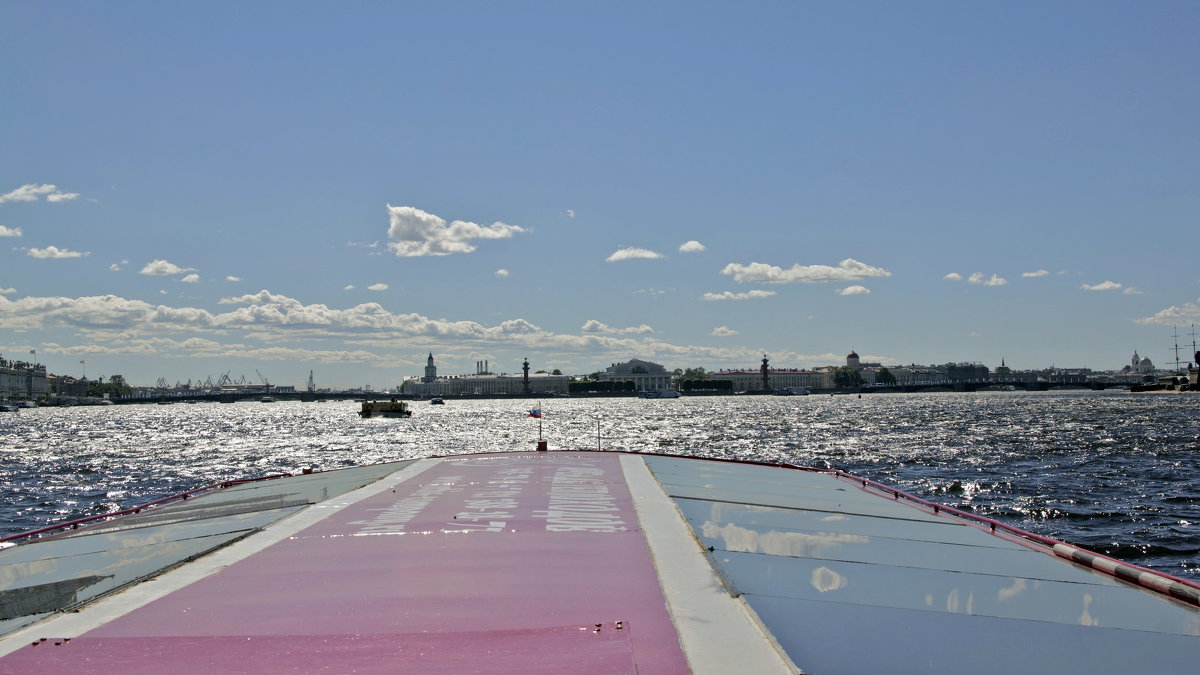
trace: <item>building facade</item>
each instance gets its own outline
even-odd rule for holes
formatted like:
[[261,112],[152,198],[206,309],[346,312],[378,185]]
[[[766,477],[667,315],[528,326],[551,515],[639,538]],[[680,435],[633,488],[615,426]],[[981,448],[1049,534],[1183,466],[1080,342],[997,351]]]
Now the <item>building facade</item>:
[[[425,377],[412,377],[405,380],[400,387],[402,394],[416,396],[472,396],[516,395],[525,393],[523,375],[513,375],[507,374],[495,375],[464,375],[436,378],[432,381],[426,381]],[[543,373],[530,373],[529,378],[529,394],[567,394],[569,377],[565,375],[554,375]]]
[[[768,369],[767,373],[768,389],[778,390],[803,388],[811,390],[832,387],[832,380],[829,373],[798,369]],[[743,370],[723,370],[711,373],[706,378],[713,380],[732,380],[734,391],[762,391],[762,373],[760,369],[745,369]]]
[[45,366],[28,362],[8,360],[0,358],[0,399],[36,399],[43,398],[46,394],[46,383],[47,375]]
[[486,371],[486,362],[477,362],[477,374],[438,377],[433,354],[429,353],[423,375],[408,378],[399,386],[401,393],[406,395],[428,397],[457,396],[485,396],[530,394],[534,395],[543,394],[552,395],[568,393],[569,376],[540,373],[528,374],[528,390],[526,390],[526,374],[493,374]]
[[673,388],[673,376],[662,365],[638,359],[633,359],[626,362],[613,364],[600,374],[600,381],[632,381],[637,392],[653,392]]

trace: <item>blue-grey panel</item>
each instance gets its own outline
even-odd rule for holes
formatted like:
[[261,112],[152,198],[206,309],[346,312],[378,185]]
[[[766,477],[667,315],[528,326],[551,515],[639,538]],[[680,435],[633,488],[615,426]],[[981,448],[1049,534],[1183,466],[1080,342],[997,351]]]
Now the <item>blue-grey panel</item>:
[[32,541],[0,551],[0,590],[13,587],[13,574],[20,564],[30,564],[39,561],[43,569],[52,569],[57,561],[79,556],[104,552],[115,552],[228,532],[239,532],[260,528],[296,512],[299,507],[286,508],[235,514],[219,518],[211,518],[107,532],[81,533],[76,536]]
[[671,486],[666,492],[674,499],[702,499],[732,503],[807,510],[828,513],[843,513],[946,524],[956,524],[933,514],[924,512],[908,504],[879,498],[863,500],[859,499],[828,499],[829,491],[808,491],[798,488],[787,494],[762,492],[754,489],[738,489],[734,486],[726,487],[685,487]]
[[875,529],[895,536],[847,531],[847,521],[835,522],[839,527],[822,530],[798,530],[742,524],[736,519],[717,521],[694,518],[695,512],[711,507],[713,511],[727,505],[683,502],[680,506],[703,544],[716,550],[780,556],[817,558],[821,560],[870,563],[874,565],[927,568],[947,572],[975,572],[981,574],[1003,574],[1011,577],[1119,585],[1117,580],[1070,565],[1064,565],[1056,558],[970,528],[975,537],[954,537],[955,543],[913,537],[917,532],[888,531],[888,522],[881,522]]
[[1193,635],[1200,635],[1200,616],[1150,593],[1123,586],[1057,582],[998,575],[947,572],[934,570],[740,553],[725,553],[714,556],[737,589],[746,595],[866,606],[870,605],[931,612],[993,617]]
[[949,522],[932,514],[926,513],[908,504],[878,497],[827,474],[757,465],[737,465],[702,461],[652,457],[647,463],[670,497],[717,500],[735,503],[772,506],[839,513],[855,513],[933,522]]
[[939,519],[928,521],[889,518],[882,516],[850,514],[756,505],[749,505],[681,498],[676,500],[678,506],[695,528],[710,522],[770,529],[816,531],[830,531],[852,535],[878,536],[971,545],[1012,546],[1016,545],[950,519]]
[[818,472],[748,464],[743,465],[702,460],[682,460],[674,458],[651,457],[649,462],[657,478],[663,485],[681,489],[690,487],[711,488],[716,487],[767,494],[787,494],[801,488],[810,493],[819,494],[823,491],[846,493],[845,498],[852,500],[863,493],[856,490],[847,491],[848,484],[828,474]]
[[994,675],[1038,673],[1193,673],[1200,653],[1200,639],[1179,635],[886,608],[761,597],[749,599],[756,613],[772,630],[783,649],[803,671],[832,675],[891,673],[932,673]]
[[90,597],[96,594],[93,590],[105,591],[141,577],[149,575],[244,536],[250,531],[245,530],[126,548],[7,564],[2,568],[6,591],[52,583],[58,581],[93,577],[98,580],[89,586],[92,590],[81,592],[80,598]]
[[319,502],[352,490],[380,479],[410,464],[413,460],[349,468],[288,477],[284,479],[249,482],[203,494],[194,501],[177,502],[160,508],[167,509],[187,509],[191,504],[201,502],[207,505],[229,501],[262,499],[268,495],[275,495],[289,500],[304,499],[311,502]]
[[181,562],[221,547],[246,535],[251,531],[240,531],[114,550],[9,564],[0,569],[8,585],[0,594],[5,611],[5,632],[37,621],[49,611],[60,610],[97,597],[131,582],[151,576]]

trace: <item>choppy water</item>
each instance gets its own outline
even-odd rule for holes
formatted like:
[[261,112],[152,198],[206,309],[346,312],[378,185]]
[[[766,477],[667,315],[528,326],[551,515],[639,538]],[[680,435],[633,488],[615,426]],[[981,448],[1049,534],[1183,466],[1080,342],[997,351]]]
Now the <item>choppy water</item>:
[[[615,399],[543,400],[542,433],[552,449],[594,448],[787,462],[823,468],[839,468],[930,499],[1182,577],[1200,581],[1200,396],[1111,393],[998,393],[847,396],[685,398],[670,400]],[[441,454],[534,449],[539,422],[525,415],[530,400],[449,401],[444,407],[416,402],[412,419],[359,419],[356,403],[247,402],[34,409],[0,415],[0,530],[6,534],[29,530],[52,522],[121,509],[213,482],[311,468],[325,469]]]

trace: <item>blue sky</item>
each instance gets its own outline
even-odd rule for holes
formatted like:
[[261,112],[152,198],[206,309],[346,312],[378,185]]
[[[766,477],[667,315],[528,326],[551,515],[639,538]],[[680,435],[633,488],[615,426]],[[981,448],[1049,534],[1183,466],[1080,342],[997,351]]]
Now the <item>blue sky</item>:
[[755,367],[765,352],[779,368],[840,364],[849,350],[881,363],[981,362],[990,366],[1119,368],[1137,350],[1161,365],[1173,360],[1174,331],[1190,349],[1191,323],[1200,321],[1200,274],[1197,270],[1200,157],[1200,6],[1190,2],[640,3],[138,3],[32,2],[7,5],[0,33],[0,349],[5,358],[36,358],[57,373],[120,375],[137,384],[262,373],[274,383],[303,385],[312,369],[319,385],[389,387],[420,371],[432,351],[442,373],[469,373],[485,358],[495,371],[516,372],[526,356],[535,368],[584,374],[633,357],[681,368]]

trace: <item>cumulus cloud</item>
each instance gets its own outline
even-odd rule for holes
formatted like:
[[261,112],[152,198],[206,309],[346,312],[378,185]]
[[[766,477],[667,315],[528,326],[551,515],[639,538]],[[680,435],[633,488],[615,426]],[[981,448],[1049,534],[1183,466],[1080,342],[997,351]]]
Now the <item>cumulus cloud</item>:
[[444,256],[459,253],[470,253],[476,248],[472,242],[479,239],[492,239],[511,238],[514,234],[526,232],[524,228],[498,222],[486,227],[468,221],[453,221],[448,227],[444,219],[411,206],[388,206],[390,221],[388,236],[393,240],[387,247],[400,257]]
[[38,185],[34,184],[27,184],[0,196],[0,203],[21,201],[23,202],[36,201],[43,196],[50,202],[57,202],[75,199],[79,197],[79,193],[66,193],[59,191],[55,185],[49,184]]
[[383,291],[388,290],[389,286],[385,283],[376,283],[366,287],[371,291]]
[[347,284],[349,285],[344,286],[343,290],[347,291],[352,290],[356,288],[354,284]]
[[1033,272],[1026,272],[1021,275],[1024,278],[1035,278],[1048,276],[1050,273],[1046,270],[1040,269]]
[[199,283],[200,279],[199,275],[195,273],[185,275],[180,281],[184,283]]
[[952,273],[946,274],[942,279],[947,280],[958,282],[963,280],[962,275],[955,272],[950,272]]
[[581,327],[581,331],[585,333],[604,334],[649,334],[654,332],[653,328],[645,324],[636,327],[616,328],[596,320],[589,320]]
[[856,281],[866,278],[891,276],[890,272],[885,269],[868,265],[849,258],[840,262],[836,268],[826,265],[810,265],[804,266],[797,264],[786,270],[779,267],[756,262],[746,265],[730,263],[720,273],[733,276],[736,282],[779,283],[818,283]]
[[607,258],[605,262],[614,262],[635,259],[660,259],[666,257],[659,253],[646,249],[629,247],[616,251]]
[[0,237],[22,237],[22,231],[20,227],[15,228],[11,228],[1,225],[0,226]]
[[60,249],[52,245],[45,248],[30,248],[26,249],[28,256],[40,259],[61,259],[85,257],[91,254],[88,252],[80,252],[67,249]]
[[690,240],[679,246],[679,251],[683,253],[688,253],[701,252],[707,249],[705,246],[696,240]]
[[1002,286],[1007,284],[1007,280],[994,274],[989,278],[985,278],[982,273],[977,272],[968,277],[968,283],[993,287],[998,286]]
[[507,269],[502,268],[495,271],[495,276],[501,278],[507,278],[510,274]]
[[705,293],[702,297],[703,300],[710,301],[733,300],[743,300],[767,298],[776,295],[776,291],[756,290],[746,292],[736,293],[729,291],[725,291],[721,293]]
[[225,281],[230,282],[237,282],[242,281],[242,279],[236,276],[230,275],[229,275],[225,277]]
[[195,268],[183,268],[176,265],[165,260],[156,259],[147,264],[140,270],[139,274],[150,276],[165,276],[179,274],[187,272],[195,272]]
[[1081,285],[1081,289],[1089,291],[1111,291],[1123,289],[1123,284],[1109,280],[1107,280],[1101,283],[1090,285],[1085,283]]
[[0,287],[0,295],[16,293],[16,289],[14,288],[6,288]]
[[859,295],[870,294],[870,290],[862,285],[852,285],[842,289],[838,290],[837,293],[844,296],[853,295]]
[[739,331],[730,328],[725,326],[719,326],[712,331],[711,335],[720,337],[735,336],[739,334]]
[[[396,368],[399,353],[437,352],[462,354],[495,352],[574,354],[593,362],[627,359],[630,353],[659,361],[732,364],[757,362],[762,352],[736,345],[725,347],[668,343],[649,335],[650,327],[614,329],[614,333],[591,332],[553,333],[518,317],[492,325],[392,313],[375,302],[340,308],[303,302],[267,290],[221,299],[219,311],[130,300],[111,295],[87,297],[25,297],[14,301],[0,294],[0,325],[20,325],[29,330],[47,329],[80,337],[78,345],[55,347],[58,353],[98,354],[109,353],[156,355],[173,358],[203,357],[215,360],[235,358],[377,364],[381,368]],[[775,357],[779,362],[793,362],[811,357],[776,352]]]
[[1134,287],[1126,287],[1122,292],[1123,294],[1128,295],[1139,295],[1143,294],[1143,291],[1139,290]]
[[1176,326],[1183,324],[1189,324],[1200,323],[1200,305],[1188,302],[1181,307],[1172,306],[1162,310],[1151,316],[1134,320],[1134,322],[1143,325]]
[[564,212],[568,217],[569,218],[573,219],[575,217],[575,213],[572,209],[568,209]]

